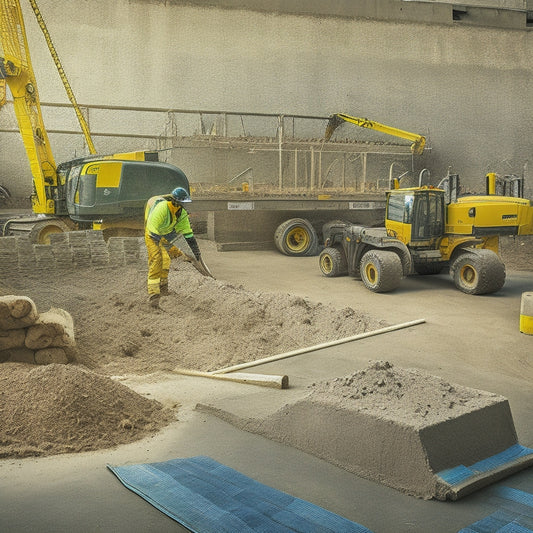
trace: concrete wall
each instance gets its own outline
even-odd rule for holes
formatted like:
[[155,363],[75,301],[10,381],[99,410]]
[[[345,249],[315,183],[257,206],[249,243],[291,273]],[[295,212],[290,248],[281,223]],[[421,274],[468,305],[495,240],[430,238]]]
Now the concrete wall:
[[[508,9],[527,10],[530,0],[467,0],[464,2],[457,2],[457,0],[421,0],[427,3],[444,3],[456,5],[460,5],[462,7],[468,7],[473,6],[494,8],[503,9]],[[405,1],[418,1],[416,0],[402,0]]]
[[[451,20],[451,5],[388,0],[324,2],[231,0],[215,2],[136,0],[81,0],[75,3],[62,0],[39,0],[40,7],[79,102],[84,104],[298,114],[325,116],[338,111],[361,116],[428,136],[432,151],[427,161],[436,182],[445,175],[448,166],[475,185],[487,170],[519,172],[533,151],[532,122],[533,65],[530,61],[533,35],[524,24],[508,23],[513,12],[498,12],[488,26],[476,26]],[[9,104],[0,110],[0,183],[9,187],[15,195],[30,192],[29,170],[18,134],[1,132],[15,125]],[[29,43],[41,98],[45,102],[64,103],[68,101],[33,14],[23,1]],[[127,132],[142,119],[125,111],[121,113],[100,113],[91,123],[91,128],[111,132]],[[83,153],[82,139],[54,133],[50,138],[58,162]],[[97,149],[101,152],[147,148],[145,140],[96,138]],[[75,120],[65,111],[47,108],[45,119],[55,130],[75,128]],[[164,130],[164,123],[145,127]],[[213,3],[226,8],[199,6]]]

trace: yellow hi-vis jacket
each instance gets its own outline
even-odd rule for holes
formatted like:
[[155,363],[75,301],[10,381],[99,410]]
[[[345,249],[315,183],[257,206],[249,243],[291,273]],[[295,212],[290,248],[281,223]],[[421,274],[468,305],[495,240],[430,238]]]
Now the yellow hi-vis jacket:
[[147,232],[157,235],[164,236],[174,231],[179,234],[181,234],[186,238],[193,236],[193,232],[190,224],[188,212],[182,207],[175,207],[172,203],[169,196],[154,196],[147,201],[145,212],[145,227]]

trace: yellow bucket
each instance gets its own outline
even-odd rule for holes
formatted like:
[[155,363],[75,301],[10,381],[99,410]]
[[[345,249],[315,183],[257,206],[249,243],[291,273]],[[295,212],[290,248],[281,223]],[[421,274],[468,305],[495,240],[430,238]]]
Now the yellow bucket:
[[520,321],[520,332],[530,335],[533,335],[533,292],[527,292],[522,294],[521,302]]

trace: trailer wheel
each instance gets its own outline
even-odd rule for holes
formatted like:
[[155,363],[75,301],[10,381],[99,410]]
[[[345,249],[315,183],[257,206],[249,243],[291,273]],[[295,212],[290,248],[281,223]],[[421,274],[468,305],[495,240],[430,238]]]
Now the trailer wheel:
[[336,277],[346,275],[348,271],[346,257],[343,251],[337,248],[331,247],[326,247],[321,253],[319,259],[319,264],[322,274],[328,277]]
[[279,225],[274,234],[274,239],[276,246],[281,253],[291,256],[310,256],[317,255],[318,251],[318,238],[315,230],[310,222],[306,219],[294,218],[286,221]]
[[505,267],[503,263],[496,253],[491,250],[481,249],[476,249],[476,252],[471,252],[465,251],[454,260],[450,269],[450,273],[453,278],[456,287],[463,292],[467,294],[477,295],[494,293],[501,289],[505,282]]
[[360,268],[360,272],[361,278],[366,288],[374,292],[382,293],[391,291],[395,289],[399,286],[403,272],[401,260],[399,256],[394,252],[385,250],[377,250],[373,249],[365,253],[361,259]]

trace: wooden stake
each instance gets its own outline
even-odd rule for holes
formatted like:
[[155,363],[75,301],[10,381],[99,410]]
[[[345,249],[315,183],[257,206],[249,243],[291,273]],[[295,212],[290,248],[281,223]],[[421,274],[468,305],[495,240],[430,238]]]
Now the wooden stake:
[[284,375],[283,376],[246,373],[234,373],[230,375],[218,374],[186,369],[176,368],[172,371],[179,374],[214,379],[224,380],[273,388],[286,389],[289,387],[289,383],[288,376]]

